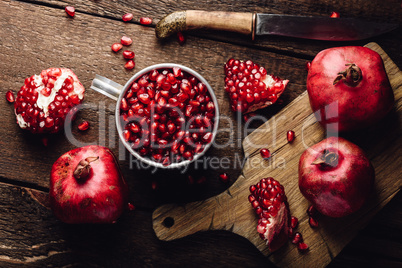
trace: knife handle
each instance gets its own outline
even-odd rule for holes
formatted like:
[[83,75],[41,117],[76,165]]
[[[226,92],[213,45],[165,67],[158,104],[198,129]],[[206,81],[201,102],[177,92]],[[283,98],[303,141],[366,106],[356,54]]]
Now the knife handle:
[[255,18],[255,14],[251,13],[230,12],[212,11],[187,10],[185,11],[180,11],[174,12],[166,16],[157,23],[155,30],[157,38],[164,38],[181,31],[197,29],[207,29],[229,31],[248,35],[251,34],[254,40]]

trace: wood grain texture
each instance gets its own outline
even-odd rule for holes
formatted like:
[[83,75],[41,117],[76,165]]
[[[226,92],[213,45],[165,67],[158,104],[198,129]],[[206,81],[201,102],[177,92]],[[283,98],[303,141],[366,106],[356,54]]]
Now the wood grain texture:
[[[325,138],[325,131],[316,120],[310,108],[307,92],[302,94],[284,109],[244,139],[243,148],[247,160],[243,169],[243,174],[228,190],[217,196],[204,201],[187,204],[183,206],[167,205],[157,208],[153,215],[153,223],[156,234],[160,239],[168,241],[186,236],[198,231],[215,230],[228,230],[246,238],[252,243],[265,255],[270,254],[265,244],[256,232],[257,218],[248,201],[249,186],[258,182],[261,178],[274,177],[284,186],[288,198],[291,214],[299,219],[298,231],[302,233],[305,241],[310,247],[308,254],[300,254],[295,246],[288,244],[270,256],[270,260],[278,266],[287,267],[310,267],[313,262],[316,267],[325,267],[368,222],[380,209],[386,205],[399,190],[402,185],[400,170],[401,157],[399,153],[402,143],[400,135],[402,114],[402,73],[383,50],[375,42],[366,45],[380,54],[383,59],[385,67],[395,94],[396,103],[395,108],[381,124],[373,127],[364,135],[358,133],[347,137],[364,149],[375,167],[376,173],[375,189],[369,201],[355,214],[339,219],[330,219],[324,216],[320,220],[321,228],[313,229],[309,226],[306,211],[308,203],[298,189],[298,164],[301,154],[310,146],[317,143]],[[263,159],[258,151],[262,148],[267,148],[271,150],[272,156],[268,161]],[[290,129],[294,130],[297,137],[293,143],[288,143],[286,139],[286,132]],[[174,220],[173,226],[165,226],[164,222],[167,217]]]
[[[268,71],[291,81],[278,103],[257,113],[265,118],[252,123],[250,127],[255,129],[305,91],[305,62],[323,49],[341,44],[330,42],[314,42],[277,37],[252,41],[235,34],[207,31],[186,33],[187,43],[180,47],[174,37],[161,41],[156,40],[153,26],[165,15],[178,10],[194,9],[251,12],[268,12],[280,14],[329,15],[333,10],[340,12],[343,17],[351,16],[381,22],[402,22],[399,0],[375,1],[318,1],[297,0],[265,1],[237,0],[209,1],[179,0],[175,1],[129,0],[66,0],[2,0],[0,4],[0,93],[3,97],[0,101],[0,241],[0,267],[19,267],[23,265],[31,267],[133,267],[236,267],[240,265],[252,267],[268,267],[275,266],[244,238],[225,231],[204,232],[170,242],[159,241],[152,230],[152,211],[160,205],[170,203],[184,203],[201,200],[217,195],[230,187],[239,176],[242,168],[239,164],[243,159],[241,143],[247,133],[243,133],[244,123],[236,118],[230,110],[228,100],[223,88],[223,65],[228,58],[251,59],[266,67]],[[220,133],[217,140],[218,145],[231,141],[226,148],[211,148],[207,153],[207,167],[191,166],[188,170],[161,172],[139,167],[119,145],[115,129],[114,102],[90,90],[86,94],[84,103],[94,105],[82,111],[73,125],[73,135],[78,141],[108,146],[121,158],[119,162],[130,187],[130,196],[137,209],[121,218],[117,226],[67,226],[55,220],[51,213],[31,198],[25,187],[48,191],[48,177],[52,163],[62,154],[76,146],[67,140],[64,134],[49,137],[49,147],[43,146],[40,137],[21,131],[16,124],[12,106],[5,101],[4,95],[7,90],[17,91],[25,78],[52,66],[61,66],[73,69],[88,90],[95,72],[122,84],[137,71],[149,65],[168,61],[182,64],[193,68],[207,79],[213,87],[219,100],[221,113],[229,118],[221,121],[220,129],[232,128]],[[335,258],[329,267],[362,266],[401,266],[402,236],[399,230],[402,223],[402,196],[400,192],[351,243]],[[136,53],[136,69],[126,72],[121,53],[116,54],[110,51],[111,44],[118,41],[123,34],[133,38],[134,42],[130,49]],[[399,39],[402,34],[401,28],[394,32],[371,40],[380,44],[398,66],[402,66],[402,51]],[[229,159],[231,166],[211,168],[213,158]],[[81,133],[75,128],[82,120],[88,120],[92,126],[87,132]],[[139,25],[139,18],[143,16],[153,17],[154,23],[149,27]],[[73,19],[65,15],[65,5],[74,5],[77,11]],[[206,177],[206,183],[187,184],[189,174],[196,179]],[[128,12],[135,14],[131,23],[122,23],[121,16]],[[218,177],[221,172],[229,173],[230,183],[222,183]],[[373,154],[380,154],[383,147],[381,142],[369,145],[377,148]],[[151,182],[157,182],[159,186],[155,192],[151,187]]]

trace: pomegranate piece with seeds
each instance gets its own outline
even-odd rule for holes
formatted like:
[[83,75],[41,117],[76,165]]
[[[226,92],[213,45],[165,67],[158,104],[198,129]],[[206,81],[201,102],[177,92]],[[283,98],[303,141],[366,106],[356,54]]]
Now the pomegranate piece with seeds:
[[215,105],[206,86],[195,77],[179,68],[170,68],[154,69],[138,78],[125,93],[120,104],[120,115],[124,138],[133,150],[143,157],[166,166],[187,160],[191,160],[198,154],[203,152],[205,148],[212,140],[215,115]]
[[121,44],[125,46],[127,46],[131,45],[133,41],[132,40],[130,37],[126,36],[122,36],[121,40]]
[[152,22],[152,18],[148,17],[141,17],[140,20],[140,24],[145,25],[150,25]]
[[65,11],[70,17],[74,17],[75,15],[75,7],[71,6],[66,6],[65,9]]
[[63,128],[65,119],[67,115],[73,107],[82,102],[85,90],[83,86],[79,81],[77,77],[70,69],[64,68],[51,68],[42,71],[40,75],[34,75],[25,79],[24,83],[17,95],[14,106],[17,122],[21,128],[29,130],[33,133],[55,133]]
[[13,103],[15,101],[15,97],[13,92],[10,90],[6,92],[6,99],[9,103]]
[[290,222],[290,214],[286,196],[284,191],[284,187],[277,181],[270,177],[262,179],[255,185],[250,186],[250,190],[249,201],[259,217],[257,231],[262,239],[266,241],[268,247],[271,252],[276,250],[283,246],[289,238]]
[[235,111],[245,113],[249,113],[268,106],[276,102],[279,97],[284,91],[289,80],[283,80],[276,76],[267,74],[267,72],[265,68],[249,60],[244,62],[236,59],[230,58],[224,66],[225,76],[225,89],[229,96],[232,110]]

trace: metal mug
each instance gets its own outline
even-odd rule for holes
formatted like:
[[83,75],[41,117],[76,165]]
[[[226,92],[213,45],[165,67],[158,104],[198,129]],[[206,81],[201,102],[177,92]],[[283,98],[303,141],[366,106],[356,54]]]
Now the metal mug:
[[[128,80],[124,86],[121,85],[103,76],[97,75],[93,80],[90,88],[112,99],[117,101],[115,114],[116,120],[116,125],[120,139],[127,150],[138,160],[151,166],[159,168],[180,168],[188,165],[203,156],[206,151],[210,148],[215,139],[219,122],[219,109],[216,96],[212,88],[206,80],[198,73],[190,68],[182,65],[171,63],[164,63],[160,64],[156,64],[145,68],[135,74]],[[167,166],[147,158],[143,157],[132,148],[128,142],[124,139],[122,126],[119,119],[120,117],[120,103],[126,92],[131,87],[132,83],[145,74],[155,69],[169,69],[175,67],[177,67],[186,72],[194,76],[207,87],[207,89],[215,106],[215,111],[214,124],[212,132],[212,139],[205,147],[203,151],[194,155],[193,159],[189,160],[184,160],[177,163],[172,163]]]

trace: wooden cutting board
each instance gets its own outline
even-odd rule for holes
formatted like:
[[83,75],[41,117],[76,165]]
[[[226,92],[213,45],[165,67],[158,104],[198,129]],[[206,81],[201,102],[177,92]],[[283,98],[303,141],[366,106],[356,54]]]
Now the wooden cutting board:
[[[402,73],[383,50],[375,42],[365,45],[379,53],[383,59],[390,82],[395,94],[395,107],[382,123],[366,131],[345,137],[363,148],[374,165],[376,173],[375,188],[369,201],[355,214],[339,219],[334,219],[323,216],[319,218],[319,228],[314,229],[309,226],[306,211],[309,205],[298,189],[298,164],[300,156],[306,148],[326,138],[323,129],[316,121],[310,107],[307,92],[302,94],[280,112],[244,139],[243,148],[247,161],[243,169],[242,174],[228,190],[216,196],[203,201],[190,203],[185,205],[170,204],[159,207],[153,212],[153,228],[158,238],[167,241],[177,239],[199,231],[216,230],[227,230],[242,236],[252,243],[276,265],[290,267],[325,267],[369,221],[374,215],[392,199],[402,185],[401,174],[401,155],[400,151],[402,142],[401,134],[402,114]],[[256,183],[263,177],[273,177],[283,185],[288,198],[291,214],[299,219],[298,231],[302,233],[304,240],[310,247],[307,253],[301,254],[293,244],[289,243],[274,253],[270,253],[265,244],[260,238],[256,230],[257,216],[248,202],[249,186]],[[263,147],[271,149],[272,157],[268,160],[263,160],[258,151]],[[286,141],[286,132],[291,129],[295,131],[296,138],[291,145]]]

